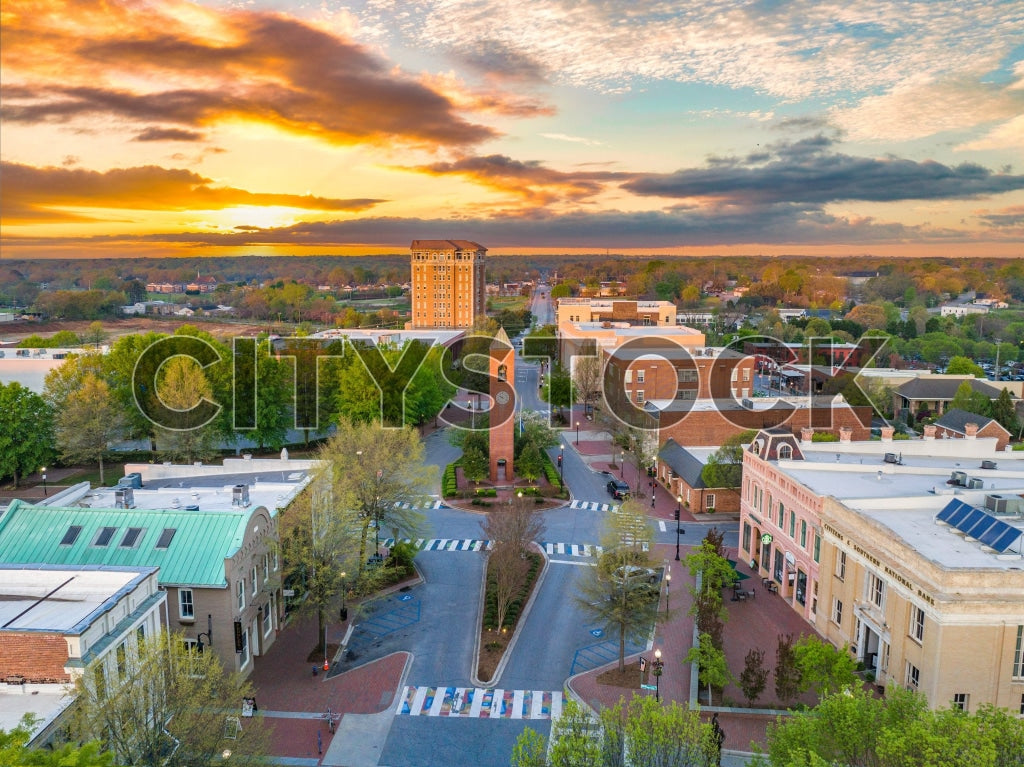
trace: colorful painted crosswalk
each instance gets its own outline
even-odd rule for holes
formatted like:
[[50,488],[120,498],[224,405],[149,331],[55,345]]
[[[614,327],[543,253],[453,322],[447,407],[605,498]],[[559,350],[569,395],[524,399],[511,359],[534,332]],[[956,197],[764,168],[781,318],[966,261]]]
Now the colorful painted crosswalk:
[[558,718],[566,701],[564,691],[515,690],[451,687],[405,686],[396,709],[396,715],[420,716],[437,716],[494,719],[529,719],[546,720]]
[[604,549],[598,545],[549,542],[544,542],[542,545],[548,555],[564,555],[580,557],[598,557]]

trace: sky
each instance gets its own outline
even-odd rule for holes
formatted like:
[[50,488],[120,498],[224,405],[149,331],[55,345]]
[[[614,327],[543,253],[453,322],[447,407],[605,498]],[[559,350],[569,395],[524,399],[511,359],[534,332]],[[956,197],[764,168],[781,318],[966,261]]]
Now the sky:
[[925,256],[1024,256],[1024,0],[818,1],[743,0],[423,0],[186,2],[176,0],[3,0],[0,17],[0,258],[402,253],[413,239],[469,238],[501,253],[766,254]]

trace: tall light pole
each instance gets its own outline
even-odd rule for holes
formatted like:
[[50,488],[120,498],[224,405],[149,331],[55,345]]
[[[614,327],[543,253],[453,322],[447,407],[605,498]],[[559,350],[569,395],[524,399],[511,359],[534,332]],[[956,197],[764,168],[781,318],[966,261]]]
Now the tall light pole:
[[672,572],[668,571],[665,576],[666,584],[666,615],[669,611],[670,595],[671,573]]
[[346,581],[345,581],[347,573],[343,570],[340,574],[341,581],[342,601],[342,605],[340,611],[340,621],[347,621],[346,591]]
[[579,440],[579,435],[580,423],[578,420],[575,422],[576,432],[576,443],[578,446]]
[[560,450],[558,462],[559,466],[560,485],[564,487],[564,444],[560,444]]
[[1000,366],[999,362],[1000,358],[1000,347],[1001,339],[997,338],[994,338],[996,349],[995,379],[995,381],[999,381],[1000,377]]
[[620,479],[624,479],[624,451],[620,451]]
[[44,498],[48,495],[46,482],[47,478],[46,471],[47,473],[47,469],[44,465],[41,469],[42,478],[44,490]]
[[675,510],[676,532],[676,545],[675,560],[680,562],[680,535],[682,531],[681,526],[681,508],[682,498],[681,494],[677,494],[677,509]]
[[653,662],[653,671],[656,681],[656,702],[660,702],[660,679],[663,669],[663,662],[661,659],[662,653],[660,648],[655,650],[655,658]]

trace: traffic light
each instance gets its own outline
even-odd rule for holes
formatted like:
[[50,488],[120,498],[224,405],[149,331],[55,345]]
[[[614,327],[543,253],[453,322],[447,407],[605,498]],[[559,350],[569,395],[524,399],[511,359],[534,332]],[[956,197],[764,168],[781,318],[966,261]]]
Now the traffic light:
[[678,507],[674,510],[674,520],[679,521],[680,519],[680,511]]

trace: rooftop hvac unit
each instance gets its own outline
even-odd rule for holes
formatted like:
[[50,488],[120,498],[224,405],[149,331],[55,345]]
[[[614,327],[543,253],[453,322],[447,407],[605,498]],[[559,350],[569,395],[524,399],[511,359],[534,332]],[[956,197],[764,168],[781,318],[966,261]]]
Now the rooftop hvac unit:
[[133,493],[133,489],[129,487],[124,487],[115,490],[115,508],[121,508],[130,509],[135,507]]
[[133,472],[126,475],[119,480],[119,485],[130,487],[134,489],[142,489],[142,477],[140,472]]
[[748,398],[743,398],[741,401],[742,406],[747,409],[754,409],[754,403]]
[[951,475],[951,482],[956,485],[966,487],[967,485],[967,476],[966,472],[960,471],[953,471]]
[[199,507],[200,508],[198,504],[185,505],[184,510],[189,511],[199,511]]
[[967,487],[970,489],[982,489],[984,486],[984,480],[980,478],[971,477],[968,481]]
[[898,464],[898,459],[896,453],[885,453],[884,458],[884,463],[894,464]]
[[987,494],[985,501],[985,508],[997,514],[1005,514],[1009,512],[1009,503],[1010,499],[1001,495],[995,494]]
[[990,460],[983,460],[981,464],[981,469],[995,470],[997,467],[997,462]]
[[243,484],[233,486],[232,497],[232,506],[248,507],[250,504],[249,489],[247,485]]

